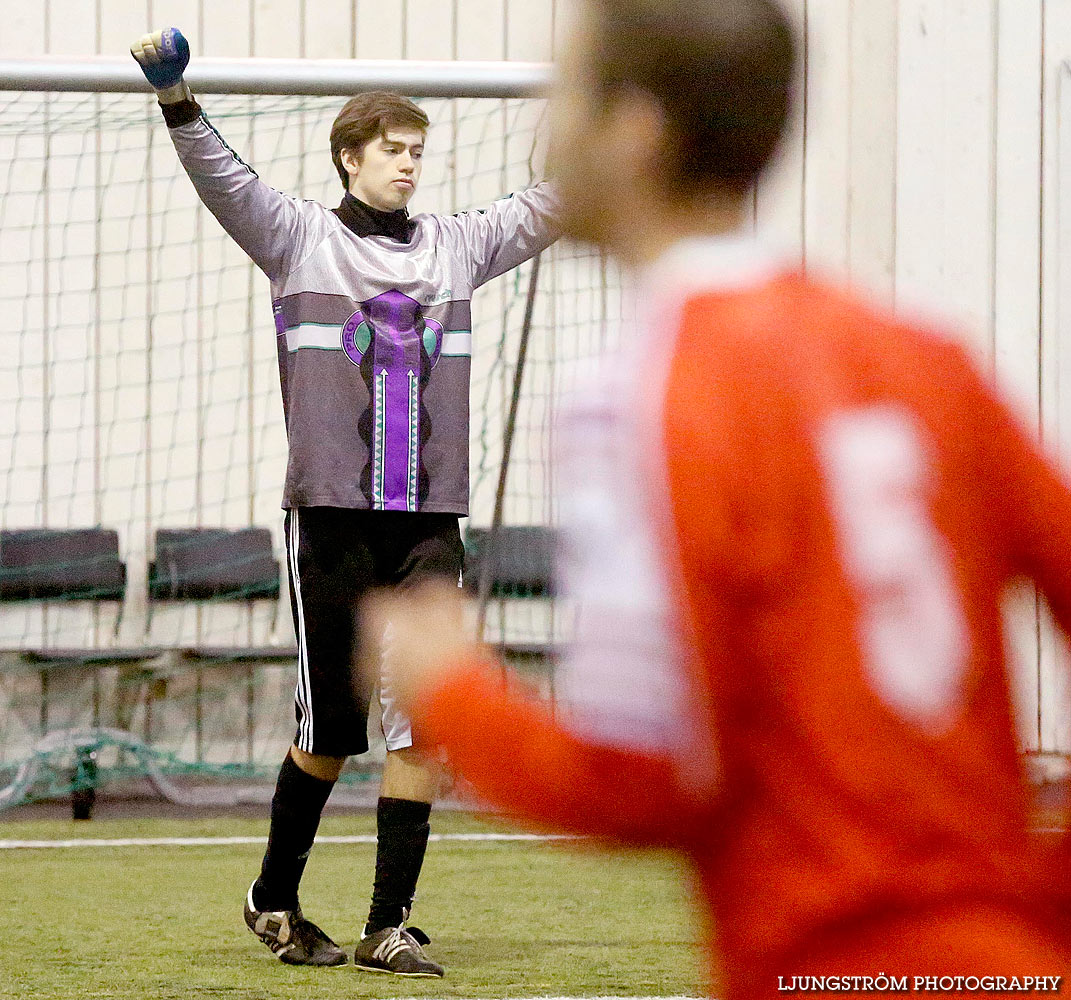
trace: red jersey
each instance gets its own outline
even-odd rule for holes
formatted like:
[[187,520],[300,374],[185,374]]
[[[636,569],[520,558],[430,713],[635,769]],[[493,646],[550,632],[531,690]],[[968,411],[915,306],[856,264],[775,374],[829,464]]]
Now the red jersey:
[[1020,576],[1036,581],[1065,632],[1071,630],[1071,495],[952,340],[897,320],[805,277],[745,263],[713,276],[741,248],[712,242],[677,248],[646,281],[647,304],[618,369],[628,390],[607,392],[604,406],[583,401],[569,449],[579,496],[562,508],[579,510],[590,552],[569,556],[593,627],[580,629],[576,664],[564,666],[564,690],[577,692],[558,722],[475,665],[461,666],[416,715],[483,795],[519,815],[556,826],[637,842],[674,842],[691,856],[715,924],[727,997],[775,995],[796,976],[840,973],[1060,975],[1071,968],[1066,932],[1047,908],[1057,875],[1028,833],[1028,804],[1009,690],[1000,602],[1007,585]]

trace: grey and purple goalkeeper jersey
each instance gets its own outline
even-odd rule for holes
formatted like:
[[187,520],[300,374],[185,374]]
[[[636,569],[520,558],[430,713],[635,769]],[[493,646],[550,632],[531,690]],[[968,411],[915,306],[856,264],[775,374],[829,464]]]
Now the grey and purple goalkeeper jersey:
[[357,236],[326,206],[284,195],[268,186],[234,153],[203,116],[169,130],[180,159],[204,204],[270,280],[289,455],[282,507],[317,506],[468,514],[469,379],[472,341],[470,301],[474,289],[539,253],[556,239],[555,198],[545,183],[494,203],[485,211],[446,216],[423,214],[412,218],[408,244],[383,236]]

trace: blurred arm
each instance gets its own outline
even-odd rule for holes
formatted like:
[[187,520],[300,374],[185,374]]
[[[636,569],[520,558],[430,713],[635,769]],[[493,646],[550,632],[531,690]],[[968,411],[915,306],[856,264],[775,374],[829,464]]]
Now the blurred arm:
[[502,670],[475,655],[457,665],[414,707],[415,729],[432,742],[447,749],[451,761],[485,800],[512,815],[537,826],[636,844],[669,845],[685,839],[698,821],[699,804],[679,783],[676,765],[668,756],[641,753],[585,741],[554,720],[547,705],[521,692],[519,686],[503,681]]

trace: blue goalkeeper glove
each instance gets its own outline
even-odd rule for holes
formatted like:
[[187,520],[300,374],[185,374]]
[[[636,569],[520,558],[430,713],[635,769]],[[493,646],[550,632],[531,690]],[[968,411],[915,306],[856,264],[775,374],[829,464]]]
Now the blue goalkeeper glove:
[[190,60],[190,51],[189,44],[179,29],[173,27],[142,36],[131,47],[131,54],[139,64],[149,83],[158,91],[166,91],[182,83],[183,72]]

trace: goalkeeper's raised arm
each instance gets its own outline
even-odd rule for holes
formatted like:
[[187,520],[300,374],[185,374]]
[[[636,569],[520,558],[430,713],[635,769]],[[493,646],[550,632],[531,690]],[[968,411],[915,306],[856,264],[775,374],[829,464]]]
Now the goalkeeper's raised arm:
[[302,211],[302,204],[264,184],[255,173],[225,142],[205,116],[182,77],[190,58],[189,44],[178,28],[170,28],[141,36],[131,47],[131,52],[157,94],[165,120],[181,162],[201,199],[228,233],[273,282],[288,271],[296,254],[300,254],[309,236],[310,213]]

